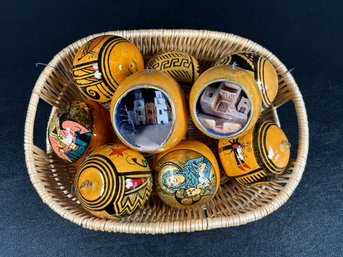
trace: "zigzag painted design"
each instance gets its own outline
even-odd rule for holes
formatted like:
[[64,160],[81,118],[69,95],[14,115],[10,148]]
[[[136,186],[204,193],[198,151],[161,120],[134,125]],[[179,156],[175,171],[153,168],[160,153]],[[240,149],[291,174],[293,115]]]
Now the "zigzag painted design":
[[[131,194],[127,196],[124,196],[122,201],[119,203],[114,205],[114,208],[116,212],[121,214],[125,212],[126,214],[130,214],[134,212],[137,207],[142,206],[149,197],[151,193],[151,187],[147,185],[147,186],[140,191],[135,194]],[[152,183],[150,178],[149,184],[150,183]]]

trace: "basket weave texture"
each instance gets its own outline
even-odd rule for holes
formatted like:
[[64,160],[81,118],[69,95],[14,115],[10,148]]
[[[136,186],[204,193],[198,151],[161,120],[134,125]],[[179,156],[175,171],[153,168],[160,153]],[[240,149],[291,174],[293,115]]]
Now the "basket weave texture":
[[[295,81],[284,65],[269,51],[257,44],[247,39],[227,33],[199,30],[136,30],[132,31],[113,31],[89,36],[70,45],[58,53],[42,72],[37,81],[33,90],[28,108],[25,126],[24,143],[26,163],[30,179],[42,200],[52,209],[62,217],[89,229],[114,232],[154,234],[159,233],[187,232],[242,225],[262,218],[276,210],[288,200],[297,186],[302,176],[306,164],[309,140],[307,115],[302,96]],[[277,112],[278,108],[289,101],[293,103],[296,114],[298,127],[298,147],[296,151],[296,159],[291,160],[287,169],[282,176],[264,185],[249,187],[239,185],[231,181],[223,174],[221,181],[221,185],[215,197],[203,207],[189,210],[180,210],[164,205],[153,192],[147,204],[132,215],[115,221],[100,219],[91,215],[80,206],[72,191],[72,187],[75,169],[62,161],[54,154],[47,142],[47,152],[34,145],[34,123],[40,98],[53,106],[50,118],[57,108],[63,108],[70,100],[83,99],[73,81],[72,74],[72,63],[77,50],[90,39],[103,34],[118,35],[131,40],[141,51],[146,61],[156,53],[172,50],[184,51],[196,57],[204,69],[209,68],[222,55],[230,52],[253,51],[267,58],[272,63],[276,70],[279,78],[279,87],[278,94],[273,104],[262,114],[264,119],[271,119],[279,123]],[[191,123],[187,134],[188,138],[204,140]],[[153,156],[147,156],[149,161]],[[212,142],[215,148],[217,143]]]

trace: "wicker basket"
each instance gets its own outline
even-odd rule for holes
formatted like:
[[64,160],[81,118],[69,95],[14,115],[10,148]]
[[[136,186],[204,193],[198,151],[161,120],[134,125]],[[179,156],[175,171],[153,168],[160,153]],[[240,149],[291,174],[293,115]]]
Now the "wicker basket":
[[[252,41],[231,34],[207,31],[185,30],[138,30],[134,31],[116,31],[105,33],[119,35],[132,41],[139,48],[146,59],[158,52],[170,50],[178,50],[187,52],[195,56],[204,68],[210,67],[224,52],[253,51],[268,58],[276,69],[279,77],[279,89],[277,97],[272,106],[263,113],[264,118],[272,119],[278,123],[277,108],[289,101],[293,103],[296,111],[298,126],[298,146],[296,159],[291,160],[286,172],[279,178],[263,186],[249,187],[241,186],[229,180],[223,175],[220,188],[213,200],[203,207],[190,210],[177,210],[164,205],[154,193],[147,204],[132,216],[120,219],[116,221],[100,219],[91,215],[80,206],[71,189],[76,168],[67,165],[53,154],[51,148],[47,142],[47,152],[34,145],[34,123],[39,100],[42,99],[53,106],[50,117],[58,107],[63,107],[70,99],[83,99],[73,82],[71,71],[73,58],[78,48],[88,40],[101,34],[93,35],[78,41],[70,45],[57,54],[40,75],[33,90],[29,105],[26,119],[24,143],[26,163],[31,181],[43,201],[58,214],[67,219],[88,229],[116,232],[137,233],[158,233],[187,232],[242,225],[262,218],[276,210],[287,201],[300,181],[306,163],[308,151],[308,124],[305,106],[300,92],[295,81],[284,65],[270,52]],[[189,137],[196,137],[189,133]]]

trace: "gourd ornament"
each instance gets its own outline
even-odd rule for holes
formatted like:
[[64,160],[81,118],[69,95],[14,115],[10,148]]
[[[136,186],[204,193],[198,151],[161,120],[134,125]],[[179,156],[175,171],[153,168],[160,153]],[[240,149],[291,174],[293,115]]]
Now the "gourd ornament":
[[114,219],[130,215],[145,204],[149,197],[152,190],[152,178],[151,171],[147,162],[141,154],[121,144],[111,144],[99,147],[92,152],[77,170],[74,183],[76,195],[81,205],[87,210],[94,215],[101,218]]
[[73,76],[78,88],[83,95],[92,100],[102,103],[110,101],[113,94],[121,82],[129,76],[144,69],[144,61],[142,55],[137,47],[132,43],[126,39],[118,36],[104,35],[92,39],[85,43],[78,51],[73,62]]
[[218,190],[220,179],[219,167],[216,158],[210,149],[204,144],[198,141],[192,140],[184,140],[175,147],[167,151],[157,155],[154,166],[156,191],[163,202],[173,207],[182,209],[187,208],[195,208],[200,206],[211,200]]
[[241,69],[237,69],[227,66],[217,66],[209,69],[202,73],[195,82],[191,90],[189,98],[190,113],[193,121],[196,126],[201,132],[210,137],[218,139],[225,138],[235,138],[241,136],[252,128],[255,124],[261,112],[261,97],[255,81],[251,75],[246,71]]
[[142,152],[157,153],[165,151],[177,145],[182,139],[186,133],[188,114],[184,93],[178,83],[170,76],[162,72],[154,70],[144,70],[144,71],[134,74],[127,78],[116,91],[112,99],[110,108],[111,114],[111,119],[115,132],[122,143],[135,150]]
[[243,53],[228,54],[223,56],[216,62],[215,66],[227,65],[232,67],[239,68],[246,70],[254,78],[259,89],[261,94],[262,100],[262,110],[264,110],[270,106],[274,100],[277,94],[278,90],[278,79],[277,74],[275,69],[269,60],[255,53],[251,52],[241,52]]
[[109,115],[109,112],[103,107],[95,102],[88,100],[84,101],[73,101],[63,109],[57,110],[57,111],[49,122],[48,127],[48,138],[54,152],[58,157],[75,166],[77,166],[81,164],[88,152],[101,145],[114,142],[114,134]]
[[287,167],[290,157],[290,144],[283,130],[274,123],[270,121],[264,121],[256,124],[253,130],[250,131],[241,137],[234,139],[219,139],[218,149],[221,163],[227,175],[237,181],[238,183],[246,185],[254,185],[266,182],[278,175],[280,175]]
[[195,57],[185,52],[179,51],[170,51],[157,54],[150,59],[147,64],[147,68],[158,70],[168,74],[172,77],[179,82],[184,82],[193,84],[198,77],[200,72],[199,64]]

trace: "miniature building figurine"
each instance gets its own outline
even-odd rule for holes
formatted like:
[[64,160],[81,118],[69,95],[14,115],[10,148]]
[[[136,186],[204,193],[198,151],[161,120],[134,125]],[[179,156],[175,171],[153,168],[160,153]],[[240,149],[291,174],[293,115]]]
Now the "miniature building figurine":
[[168,124],[169,122],[168,107],[167,109],[166,99],[163,97],[162,92],[159,91],[155,91],[156,97],[155,95],[154,102],[156,109],[157,120],[157,124]]
[[241,96],[242,92],[241,87],[233,83],[227,82],[221,82],[217,88],[211,87],[210,86],[205,89],[200,99],[200,103],[203,113],[199,113],[199,118],[202,124],[207,128],[222,133],[228,133],[235,132],[241,128],[247,121],[251,106],[249,100],[243,96]]
[[145,115],[146,120],[146,124],[153,125],[157,124],[157,119],[156,108],[154,104],[155,103],[150,102],[145,105],[145,111],[146,117]]
[[145,105],[145,100],[142,95],[142,90],[134,90],[134,107],[132,111],[127,110],[129,117],[133,121],[136,126],[143,125],[167,124],[169,124],[169,111],[168,106],[162,92],[155,90],[155,95],[154,102],[146,103]]
[[134,93],[134,109],[133,109],[135,125],[144,125],[146,124],[145,109],[145,101],[143,97],[142,96],[142,91],[140,90],[135,90]]

